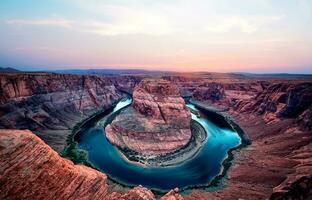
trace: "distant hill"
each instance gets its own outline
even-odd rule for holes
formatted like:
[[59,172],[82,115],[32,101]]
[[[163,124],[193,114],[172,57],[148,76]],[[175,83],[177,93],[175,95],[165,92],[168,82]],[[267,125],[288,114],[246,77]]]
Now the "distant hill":
[[139,69],[67,69],[63,70],[57,70],[47,71],[50,72],[64,74],[103,74],[112,75],[125,74],[129,74],[134,75],[134,74],[153,75],[157,75],[172,74],[175,72],[165,71],[155,71]]
[[250,77],[274,77],[281,78],[298,77],[312,77],[312,74],[298,74],[282,73],[251,73],[241,72],[237,72],[232,74],[238,74]]
[[10,68],[11,67],[4,68],[0,67],[0,73],[17,73],[22,71],[16,70],[18,69]]

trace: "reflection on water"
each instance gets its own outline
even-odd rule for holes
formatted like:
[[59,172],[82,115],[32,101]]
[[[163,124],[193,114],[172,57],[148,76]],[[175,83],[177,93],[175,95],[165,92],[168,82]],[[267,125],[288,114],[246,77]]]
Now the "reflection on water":
[[[115,147],[108,142],[104,134],[104,128],[99,126],[91,127],[82,133],[78,144],[78,148],[88,151],[88,159],[93,165],[116,181],[129,185],[142,185],[149,188],[164,190],[168,190],[176,187],[180,188],[193,185],[206,185],[216,176],[222,171],[222,162],[227,155],[228,150],[242,143],[237,133],[231,130],[218,127],[217,125],[206,119],[192,114],[192,118],[201,124],[205,129],[208,134],[207,138],[199,152],[191,159],[185,161],[178,165],[166,167],[145,167],[126,160]],[[118,103],[113,111],[116,112],[128,105],[133,101],[131,99],[127,99]],[[191,109],[197,110],[193,105],[189,104],[187,106]]]
[[131,104],[132,103],[132,99],[128,98],[124,99],[119,102],[118,103],[113,110],[113,113]]

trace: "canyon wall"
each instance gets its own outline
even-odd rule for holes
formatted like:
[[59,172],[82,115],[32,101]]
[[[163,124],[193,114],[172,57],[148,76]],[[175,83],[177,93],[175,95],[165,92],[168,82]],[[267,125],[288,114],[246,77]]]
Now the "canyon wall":
[[66,142],[67,136],[71,133],[71,129],[79,122],[84,119],[101,110],[110,106],[122,98],[121,94],[116,88],[110,78],[91,75],[72,75],[60,74],[38,73],[30,74],[0,74],[0,128],[15,129],[28,129],[33,131],[48,144],[58,152],[62,151]]
[[194,191],[185,197],[186,199],[201,198],[205,199],[207,198],[236,199],[240,198],[251,199],[257,198],[262,199],[305,199],[312,196],[312,169],[311,165],[312,159],[312,130],[311,126],[312,122],[311,112],[312,102],[312,80],[285,80],[281,79],[277,80],[262,80],[244,79],[240,81],[216,80],[206,82],[198,81],[198,85],[193,88],[188,85],[185,88],[185,83],[181,83],[180,87],[185,90],[191,91],[193,100],[199,101],[207,106],[207,108],[220,108],[220,110],[228,110],[222,114],[229,115],[239,124],[252,140],[252,144],[241,152],[237,157],[233,168],[229,173],[230,178],[225,189],[213,193],[209,193]]
[[296,84],[290,83],[279,83],[270,85],[269,87],[261,92],[257,93],[250,101],[246,100],[237,100],[233,106],[233,109],[238,112],[247,112],[254,113],[258,115],[263,115],[264,120],[268,123],[283,118],[293,118],[301,121],[302,125],[307,128],[311,129],[310,122],[305,118],[309,113],[309,109],[311,109],[312,101],[312,83],[306,82],[308,83],[300,83]]
[[267,123],[278,120],[285,119],[294,119],[305,128],[311,129],[311,120],[308,119],[311,114],[312,96],[312,82],[311,78],[295,78],[292,80],[285,78],[276,79],[278,78],[252,77],[232,74],[211,74],[207,73],[204,75],[182,76],[169,76],[164,78],[179,86],[180,93],[181,93],[192,98],[193,100],[206,103],[208,105],[218,108],[228,108],[222,110],[229,110],[229,114],[238,115],[239,113],[243,113],[261,116],[265,121]]
[[[0,199],[4,200],[23,199],[28,199],[37,200],[44,199],[48,200],[61,199],[75,199],[114,200],[156,200],[154,194],[149,190],[141,186],[135,187],[124,193],[113,192],[109,190],[107,183],[107,176],[100,172],[82,165],[75,165],[70,161],[60,157],[52,148],[47,145],[39,138],[29,131],[11,130],[5,130],[1,129],[0,134]],[[166,200],[174,199],[181,196],[177,194],[173,190],[161,199]]]
[[209,109],[221,110],[224,115],[229,115],[239,124],[252,140],[252,144],[245,149],[236,153],[240,156],[235,156],[234,166],[229,172],[229,179],[226,187],[222,190],[210,193],[197,191],[195,189],[191,194],[184,197],[186,199],[237,199],[241,198],[248,199],[307,199],[312,197],[312,169],[311,165],[312,159],[312,79],[308,77],[294,78],[250,77],[220,76],[214,79],[209,75],[206,76],[190,76],[186,78],[176,77],[169,77],[168,79],[178,85],[181,91],[191,97],[193,101],[197,101],[204,105]]
[[[208,107],[212,106],[221,110],[229,110],[224,115],[229,115],[239,124],[252,140],[252,144],[243,150],[236,152],[234,162],[228,174],[229,178],[225,183],[226,187],[221,190],[213,192],[204,192],[196,189],[190,194],[182,197],[172,190],[170,198],[176,197],[180,199],[255,199],[311,198],[312,150],[312,132],[311,79],[285,79],[255,78],[233,75],[210,74],[182,75],[176,76],[167,76],[163,78],[177,85],[181,94],[199,101]],[[49,145],[58,151],[62,151],[68,135],[75,124],[121,98],[119,91],[125,91],[132,94],[135,87],[143,76],[94,76],[64,75],[40,73],[42,74],[0,74],[0,128],[31,129]],[[58,174],[69,169],[74,175],[54,178],[47,175],[43,180],[39,178],[45,174],[49,174],[49,167],[41,168],[40,157],[44,158],[46,153],[51,156],[51,150],[44,150],[47,146],[41,142],[39,146],[35,144],[39,139],[28,136],[22,140],[12,132],[6,132],[5,137],[1,137],[0,158],[0,165],[1,199],[17,199],[28,197],[35,199],[43,185],[42,194],[50,197],[47,188],[52,191],[62,190],[54,193],[76,197],[71,188],[63,191],[68,182],[74,188],[81,183],[86,190],[84,194],[79,188],[76,194],[80,197],[100,199],[101,195],[106,193],[111,199],[154,199],[153,194],[145,188],[137,187],[124,194],[114,192],[107,194],[106,187],[101,187],[95,182],[106,183],[106,176],[100,173],[81,166],[74,166],[70,161],[59,161],[60,157],[52,156],[59,163],[71,163],[58,169]],[[36,189],[32,192],[23,185],[26,175],[32,182],[28,183]],[[59,182],[64,183],[60,190],[57,178],[65,178]],[[16,153],[14,149],[21,153],[21,157],[12,158]],[[99,191],[87,189],[90,185],[94,185]],[[79,176],[80,172],[90,178]],[[39,173],[28,173],[28,170],[35,172],[40,171]],[[13,188],[15,184],[20,190]],[[48,158],[47,163],[53,163]],[[44,183],[45,178],[50,180]],[[40,183],[36,183],[37,177]],[[0,135],[4,134],[2,129]]]

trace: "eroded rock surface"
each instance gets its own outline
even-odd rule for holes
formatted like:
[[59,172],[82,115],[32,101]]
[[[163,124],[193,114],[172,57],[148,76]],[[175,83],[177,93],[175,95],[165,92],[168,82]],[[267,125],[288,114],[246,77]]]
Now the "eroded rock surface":
[[273,84],[267,88],[262,91],[258,93],[253,97],[249,99],[245,99],[237,100],[232,109],[236,112],[245,112],[263,116],[266,123],[274,123],[280,120],[289,118],[293,119],[295,118],[302,123],[301,124],[307,128],[311,129],[311,119],[312,118],[308,119],[311,112],[310,108],[312,104],[312,83],[307,82],[307,83],[292,84],[288,83],[281,83]]
[[[79,165],[75,165],[69,160],[62,158],[39,138],[28,130],[10,130],[0,129],[0,199],[4,200],[23,199],[41,200],[42,199],[50,200],[59,199],[77,199],[112,200],[156,200],[155,195],[149,189],[139,186],[133,188],[124,193],[109,191],[107,183],[107,176],[100,172],[85,166]],[[160,200],[183,200],[183,198],[178,192],[178,188],[169,192]]]
[[187,108],[183,99],[182,99],[176,86],[165,80],[161,79],[143,79],[136,87],[133,93],[133,104],[124,110],[116,117],[112,123],[105,128],[106,136],[110,142],[121,148],[126,148],[142,154],[147,154],[158,155],[174,151],[186,145],[189,141],[191,137],[191,132],[190,128],[191,116],[189,109]]
[[71,133],[71,129],[79,122],[97,112],[111,105],[121,99],[121,95],[117,90],[109,78],[89,75],[84,76],[78,75],[41,73],[27,74],[0,74],[0,128],[15,129],[29,129],[33,131],[54,149],[59,152],[62,151],[66,143],[67,136]]
[[218,83],[212,82],[213,83],[209,83],[203,84],[196,88],[194,92],[193,91],[193,96],[196,100],[203,101],[207,100],[216,101],[221,99],[224,98],[225,94],[224,86],[223,85]]
[[312,173],[312,168],[311,164],[312,160],[312,135],[311,128],[312,120],[311,116],[312,92],[312,86],[311,81],[303,82],[299,82],[293,81],[292,83],[280,81],[276,83],[273,81],[268,82],[259,82],[246,88],[242,83],[224,84],[225,90],[225,96],[217,101],[204,101],[208,107],[212,106],[219,107],[227,107],[229,113],[248,135],[252,139],[252,144],[237,155],[233,167],[229,172],[229,180],[226,187],[222,190],[211,193],[193,191],[190,195],[185,196],[185,199],[237,199],[241,198],[246,199],[308,199],[312,197],[311,191]]
[[[253,79],[241,76],[213,74],[207,74],[167,77],[166,79],[177,85],[183,94],[192,95],[197,88],[202,87],[201,91],[214,91],[220,95],[224,89],[224,93],[218,100],[212,95],[208,95],[204,92],[198,92],[199,99],[209,106],[230,108],[228,112],[249,136],[252,140],[252,144],[243,150],[236,152],[234,162],[228,173],[229,177],[225,182],[226,187],[214,192],[204,192],[200,190],[194,190],[190,194],[181,197],[186,200],[212,199],[297,199],[302,198],[311,199],[312,150],[311,113],[312,108],[307,95],[311,94],[311,79],[301,80],[271,80],[257,77]],[[38,199],[44,195],[44,199],[54,199],[62,194],[72,200],[70,196],[77,197],[71,189],[64,190],[69,183],[79,194],[85,189],[85,199],[92,197],[99,199],[106,189],[94,184],[98,190],[91,190],[70,183],[74,179],[69,176],[54,176],[56,172],[48,171],[55,166],[54,162],[48,161],[49,166],[38,161],[50,155],[49,151],[37,147],[36,140],[31,139],[15,140],[16,135],[9,133],[8,140],[0,139],[0,183],[0,199]],[[31,96],[12,95],[8,96],[5,87],[14,88],[15,80],[17,75],[11,75],[10,81],[1,82],[1,98],[0,119],[4,117],[13,121],[19,121],[8,128],[22,128],[34,124],[25,117],[19,118],[20,110],[24,111],[37,106],[38,94]],[[155,199],[148,189],[141,187],[136,187],[128,193],[106,193],[106,199]],[[64,175],[63,171],[74,170],[73,174],[81,179],[91,180],[85,182],[93,182],[94,178],[83,178],[77,175],[82,166],[76,167],[69,161],[60,161],[58,156],[57,163],[69,163],[69,167],[58,168],[57,173]],[[42,134],[50,136],[48,141],[43,135],[39,135],[52,146],[59,143],[59,134],[53,130],[53,134],[50,134],[51,129],[43,129]],[[137,79],[130,77],[121,81],[121,87],[127,91],[132,92]],[[171,191],[163,198],[172,199],[177,199],[181,198],[180,194]],[[220,92],[210,87],[211,81],[221,85]],[[101,184],[105,182],[106,178],[100,172],[97,179]],[[44,81],[34,83],[32,87],[43,88]],[[59,75],[60,79],[64,81],[76,76]],[[14,141],[11,149],[3,148],[8,141]],[[21,156],[15,157],[18,145]],[[119,84],[119,80],[115,78],[113,85]],[[55,75],[44,75],[48,80]],[[81,81],[71,83],[80,86]],[[51,91],[46,91],[43,95],[50,95]],[[281,115],[284,110],[291,114]],[[0,121],[1,127],[8,122]],[[28,76],[33,77],[34,75],[23,75],[24,79]],[[77,180],[71,183],[81,183]],[[89,98],[82,98],[82,102]],[[24,140],[24,147],[20,146]],[[91,174],[98,174],[91,170]],[[77,94],[74,89],[69,89]],[[54,84],[52,88],[58,88]],[[62,111],[60,115],[66,115]],[[34,144],[36,150],[32,149]],[[25,93],[15,92],[19,94]]]
[[29,131],[7,130],[0,130],[0,199],[105,199],[107,192],[107,179],[106,175],[90,168],[79,165],[75,165],[70,161],[62,158],[40,139]]

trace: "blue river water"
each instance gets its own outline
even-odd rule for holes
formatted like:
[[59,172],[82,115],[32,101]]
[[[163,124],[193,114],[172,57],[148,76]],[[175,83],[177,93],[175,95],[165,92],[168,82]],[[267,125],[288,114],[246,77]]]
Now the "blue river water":
[[[96,125],[86,129],[81,134],[78,143],[78,149],[85,150],[88,154],[88,161],[95,167],[106,174],[112,179],[122,184],[131,186],[142,185],[148,188],[158,190],[168,190],[177,187],[181,188],[198,185],[207,185],[218,175],[223,171],[222,163],[227,156],[228,151],[232,148],[238,146],[241,142],[239,135],[235,132],[229,129],[221,128],[204,117],[198,117],[192,113],[192,118],[201,124],[205,129],[207,133],[207,137],[198,153],[191,158],[177,165],[162,167],[148,167],[129,161],[119,152],[117,148],[108,142],[105,136],[103,127]],[[118,103],[112,113],[116,112],[131,104],[131,98]],[[188,104],[189,109],[197,110],[193,105]]]

